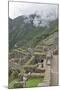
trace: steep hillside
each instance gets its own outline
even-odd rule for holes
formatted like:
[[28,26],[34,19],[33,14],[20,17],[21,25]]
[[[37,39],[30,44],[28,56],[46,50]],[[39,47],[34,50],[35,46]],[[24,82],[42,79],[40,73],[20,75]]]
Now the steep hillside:
[[[31,20],[29,22],[28,20],[26,16],[20,16],[14,19],[13,20],[9,18],[9,47],[10,51],[11,49],[20,47],[23,48],[36,47],[36,45],[41,44],[43,42],[47,43],[46,44],[50,43],[51,40],[53,44],[55,41],[53,43],[53,40],[55,40],[58,36],[56,33],[57,36],[53,39],[53,34],[55,37],[55,33],[59,32],[58,31],[58,22],[57,21],[59,20],[55,19],[57,20],[53,20],[49,22],[47,23],[49,23],[49,27],[47,26],[39,26],[41,25],[36,26],[33,24]],[[27,23],[26,20],[26,18],[27,19]],[[32,18],[28,18],[30,19]]]

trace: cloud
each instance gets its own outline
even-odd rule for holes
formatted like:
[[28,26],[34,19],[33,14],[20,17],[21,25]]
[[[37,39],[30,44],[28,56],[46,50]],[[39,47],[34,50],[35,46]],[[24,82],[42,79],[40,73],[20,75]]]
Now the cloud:
[[12,19],[17,17],[21,15],[28,15],[36,12],[37,13],[44,16],[43,17],[44,19],[47,15],[48,17],[50,13],[51,14],[55,15],[56,18],[58,14],[58,5],[48,4],[39,4],[29,3],[15,2],[9,2],[9,17],[12,18]]

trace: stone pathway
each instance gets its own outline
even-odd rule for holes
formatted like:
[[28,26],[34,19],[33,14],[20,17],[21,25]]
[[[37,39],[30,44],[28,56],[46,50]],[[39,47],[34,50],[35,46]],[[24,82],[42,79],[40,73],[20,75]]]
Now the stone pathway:
[[53,58],[51,62],[51,85],[55,85],[54,86],[58,85],[59,76],[57,75],[59,74],[58,71],[59,66],[58,63],[58,55],[53,55]]
[[43,83],[41,83],[37,86],[49,86],[50,84],[50,66],[48,64],[46,67],[45,75]]

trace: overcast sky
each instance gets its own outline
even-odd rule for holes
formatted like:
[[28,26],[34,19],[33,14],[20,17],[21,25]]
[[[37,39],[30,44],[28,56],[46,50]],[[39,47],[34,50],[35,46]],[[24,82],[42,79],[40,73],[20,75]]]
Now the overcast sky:
[[35,13],[42,15],[44,17],[51,15],[53,16],[51,17],[57,17],[58,15],[58,5],[48,4],[41,4],[29,3],[15,2],[9,2],[9,17],[13,19],[21,15],[27,15]]

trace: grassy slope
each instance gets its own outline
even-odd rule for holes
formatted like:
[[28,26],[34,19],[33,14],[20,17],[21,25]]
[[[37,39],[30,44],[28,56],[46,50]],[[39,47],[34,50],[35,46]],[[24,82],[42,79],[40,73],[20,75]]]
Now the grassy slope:
[[38,86],[39,83],[43,82],[43,78],[30,78],[26,83],[26,87],[34,87]]
[[55,32],[52,34],[51,34],[46,38],[40,42],[38,43],[41,44],[42,42],[47,45],[51,45],[55,46],[53,45],[58,43],[58,32],[57,31]]

